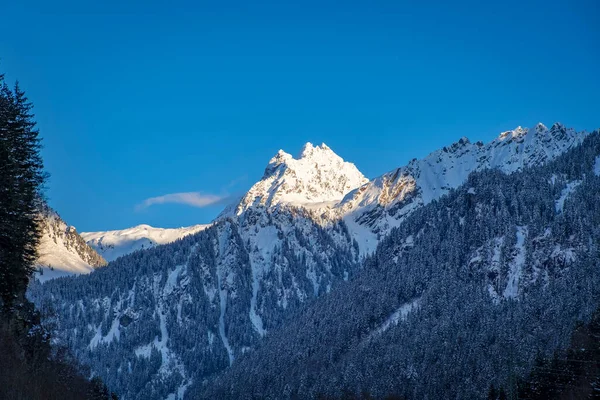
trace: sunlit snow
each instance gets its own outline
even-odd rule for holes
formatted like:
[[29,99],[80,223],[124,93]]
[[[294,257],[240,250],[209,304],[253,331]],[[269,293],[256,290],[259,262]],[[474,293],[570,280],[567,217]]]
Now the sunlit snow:
[[157,245],[170,243],[185,236],[196,233],[207,228],[209,224],[186,227],[169,229],[163,228],[155,228],[148,225],[142,225],[122,230],[91,232],[83,232],[80,234],[88,244],[92,247],[108,261],[112,261],[119,257],[133,252],[137,250],[151,248]]

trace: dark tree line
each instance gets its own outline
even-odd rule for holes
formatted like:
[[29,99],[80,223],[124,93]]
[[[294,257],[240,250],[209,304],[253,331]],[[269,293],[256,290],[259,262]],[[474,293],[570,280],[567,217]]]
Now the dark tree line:
[[519,384],[519,399],[539,400],[544,399],[600,399],[600,310],[598,310],[591,321],[587,324],[579,323],[574,331],[569,348],[563,351],[555,353],[551,359],[538,358],[532,370],[530,377]]
[[49,334],[41,327],[39,314],[24,295],[35,267],[37,248],[40,239],[39,214],[43,199],[43,186],[46,180],[40,153],[41,144],[31,110],[32,105],[17,84],[12,90],[5,82],[4,76],[0,74],[0,398],[17,400],[24,399],[114,399],[100,379],[88,381],[81,373],[65,351],[51,348]]

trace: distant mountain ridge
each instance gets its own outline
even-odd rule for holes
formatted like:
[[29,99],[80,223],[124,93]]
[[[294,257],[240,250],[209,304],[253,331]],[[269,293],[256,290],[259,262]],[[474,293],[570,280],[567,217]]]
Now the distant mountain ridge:
[[85,241],[108,261],[113,261],[119,257],[133,252],[139,250],[152,248],[152,247],[173,242],[185,236],[196,233],[207,228],[211,224],[203,224],[179,228],[157,228],[143,224],[128,229],[98,232],[82,232],[81,235]]

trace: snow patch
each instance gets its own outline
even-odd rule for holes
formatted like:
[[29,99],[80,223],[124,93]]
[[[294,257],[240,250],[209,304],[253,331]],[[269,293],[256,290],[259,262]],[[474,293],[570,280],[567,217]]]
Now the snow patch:
[[562,190],[560,198],[556,201],[555,205],[555,209],[557,213],[561,213],[563,211],[565,202],[569,195],[573,193],[575,190],[582,182],[581,180],[575,180],[577,181],[572,181],[568,183],[567,183],[566,187]]
[[504,291],[504,298],[515,298],[518,296],[519,286],[519,282],[525,262],[526,253],[525,242],[528,232],[527,227],[519,226],[516,233],[517,241],[515,247],[516,254],[510,265],[510,267],[507,286]]
[[152,348],[154,347],[153,343],[151,343],[146,345],[135,348],[134,353],[137,357],[146,358],[146,359],[150,358]]
[[100,343],[109,344],[114,340],[120,341],[120,313],[122,302],[122,300],[118,301],[114,308],[110,308],[110,299],[106,298],[103,300],[107,318],[111,311],[114,316],[111,324],[111,328],[105,336],[102,335],[101,324],[95,327],[96,332],[94,336],[91,340],[88,347],[92,350],[96,348]]
[[[504,237],[498,237],[494,239],[493,244],[491,260],[491,264],[488,269],[494,272],[499,273],[500,269],[500,261],[502,249],[504,242]],[[496,289],[491,282],[488,282],[487,286],[489,294],[495,304],[499,304],[501,299]],[[476,261],[480,261],[483,259],[478,255]]]
[[384,323],[380,325],[372,335],[379,335],[388,330],[390,327],[398,325],[399,322],[405,321],[410,313],[419,308],[421,299],[417,298],[411,302],[407,302],[402,305],[393,313],[388,317]]
[[192,384],[192,380],[187,380],[189,381],[184,381],[178,388],[176,392],[174,393],[169,394],[165,399],[166,400],[183,400],[184,398],[185,393],[188,387]]
[[266,266],[269,262],[276,246],[282,241],[278,238],[279,232],[276,226],[260,226],[245,232],[244,236],[249,242],[251,247],[259,251],[251,251],[250,257],[250,261],[252,273],[252,295],[250,305],[249,318],[255,330],[262,338],[266,333],[261,316],[257,313],[257,298],[260,288],[260,284],[264,275]]
[[378,237],[368,226],[358,223],[354,214],[344,216],[344,221],[352,238],[358,243],[359,249],[359,253],[362,255],[370,254],[374,252],[379,242]]

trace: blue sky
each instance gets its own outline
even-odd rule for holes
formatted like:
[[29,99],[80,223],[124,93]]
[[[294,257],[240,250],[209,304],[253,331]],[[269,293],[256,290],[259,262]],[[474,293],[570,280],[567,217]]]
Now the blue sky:
[[[268,160],[281,148],[295,155],[305,142],[326,143],[342,157],[355,163],[366,176],[374,177],[465,136],[475,140],[491,141],[499,132],[517,127],[559,121],[578,129],[600,128],[600,29],[597,24],[600,8],[598,1],[540,2],[415,2],[296,2],[64,1],[23,0],[4,3],[0,28],[0,69],[11,83],[17,78],[34,103],[36,116],[44,141],[43,157],[51,176],[48,192],[50,204],[69,222],[82,231],[116,229],[144,223],[168,228],[211,221],[223,205],[207,206],[200,200],[242,193],[261,177]],[[161,197],[184,192],[200,192],[192,206],[173,203],[181,197]]]

